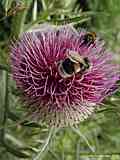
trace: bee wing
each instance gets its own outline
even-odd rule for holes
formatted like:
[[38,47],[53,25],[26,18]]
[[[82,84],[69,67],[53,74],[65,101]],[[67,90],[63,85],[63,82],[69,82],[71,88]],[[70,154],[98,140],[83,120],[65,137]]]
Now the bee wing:
[[80,54],[74,51],[69,51],[68,54],[68,56],[72,62],[79,63],[83,63],[84,62],[83,58],[79,55]]

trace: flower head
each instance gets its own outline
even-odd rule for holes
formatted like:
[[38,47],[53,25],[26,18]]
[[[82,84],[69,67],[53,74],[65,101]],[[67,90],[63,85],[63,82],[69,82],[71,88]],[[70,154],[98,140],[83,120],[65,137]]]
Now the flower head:
[[[97,105],[101,103],[105,97],[111,94],[116,91],[117,87],[116,83],[120,76],[119,71],[119,66],[115,64],[112,64],[113,56],[109,51],[105,50],[104,43],[97,38],[95,39],[93,43],[85,43],[85,39],[86,31],[77,32],[74,28],[68,25],[57,27],[46,24],[29,32],[23,33],[23,34],[16,43],[13,44],[11,48],[11,62],[13,78],[15,79],[17,86],[22,92],[26,103],[31,113],[32,118],[44,120],[53,125],[65,125],[77,123],[89,117],[94,111]],[[82,72],[81,71],[81,63],[74,62],[70,63],[66,59],[68,54],[73,52],[80,56],[83,61],[86,57],[89,62],[89,67]],[[71,70],[72,74],[69,73],[70,76],[62,76],[60,69],[60,65],[61,63],[64,70],[66,66],[68,68],[67,64],[72,65],[76,63],[77,71]],[[65,67],[63,67],[63,63],[66,60]]]

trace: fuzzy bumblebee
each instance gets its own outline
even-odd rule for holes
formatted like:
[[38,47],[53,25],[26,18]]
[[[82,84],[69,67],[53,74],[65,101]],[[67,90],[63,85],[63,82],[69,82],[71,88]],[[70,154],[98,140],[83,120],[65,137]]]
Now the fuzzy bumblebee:
[[84,44],[85,45],[91,46],[89,45],[94,44],[95,41],[97,36],[95,32],[87,32],[82,38],[82,42],[83,40],[82,45]]
[[90,66],[89,61],[87,57],[84,57],[84,58],[79,55],[81,54],[74,52],[76,51],[69,51],[66,58],[59,63],[58,69],[61,76],[61,77],[66,78],[73,76],[75,74],[79,73],[83,74],[83,72],[84,72],[88,69],[89,69]]

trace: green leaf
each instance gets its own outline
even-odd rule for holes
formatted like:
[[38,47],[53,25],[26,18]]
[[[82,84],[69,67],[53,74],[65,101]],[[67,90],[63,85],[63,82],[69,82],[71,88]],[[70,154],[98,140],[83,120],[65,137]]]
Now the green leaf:
[[12,39],[13,37],[18,38],[19,36],[23,31],[24,26],[26,18],[26,16],[28,12],[30,6],[32,2],[32,0],[26,1],[22,0],[21,2],[23,2],[22,5],[24,5],[25,10],[22,11],[17,13],[13,18],[12,20],[11,33]]
[[26,122],[23,122],[20,124],[28,127],[32,127],[39,128],[41,127],[38,123],[34,122],[24,121]]
[[8,11],[11,7],[11,5],[14,0],[2,0],[2,3],[3,7],[5,10],[6,16]]
[[10,70],[9,66],[2,64],[0,64],[0,70],[6,70],[4,71],[10,72]]
[[31,155],[27,152],[25,151],[20,151],[19,147],[18,149],[16,149],[14,148],[5,143],[3,144],[7,151],[16,156],[16,157],[23,158],[29,158],[30,156]]

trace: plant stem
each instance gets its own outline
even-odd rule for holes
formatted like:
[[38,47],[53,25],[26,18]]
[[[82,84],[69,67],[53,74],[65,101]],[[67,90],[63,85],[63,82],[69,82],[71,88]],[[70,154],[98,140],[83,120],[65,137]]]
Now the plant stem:
[[34,0],[33,13],[32,14],[33,18],[32,18],[34,22],[37,18],[37,4],[38,6],[37,1],[38,0]]
[[0,70],[4,70],[8,72],[10,72],[10,70],[8,66],[1,64],[0,65]]
[[79,136],[83,138],[83,139],[86,143],[91,151],[94,153],[95,153],[95,150],[94,149],[90,144],[87,138],[77,129],[72,126],[71,128],[72,130],[73,131]]
[[9,107],[9,92],[8,88],[9,82],[9,77],[8,72],[5,71],[5,89],[4,102],[3,109],[4,107],[4,112],[3,116],[2,125],[4,127],[0,128],[0,141],[1,143],[7,151],[13,154],[18,157],[23,158],[28,158],[29,156],[29,154],[20,152],[20,151],[12,147],[7,143],[6,142],[5,137],[6,133],[5,132],[6,128],[6,124],[8,115]]
[[23,31],[24,26],[26,18],[28,11],[29,8],[32,2],[32,0],[24,1],[22,0],[23,3],[25,8],[27,9],[24,10],[19,13],[18,13],[14,16],[12,20],[11,33],[11,37],[13,38],[15,38],[13,37],[18,38]]
[[47,149],[51,140],[51,139],[55,132],[55,127],[53,127],[55,126],[51,127],[50,131],[45,143],[43,144],[42,149],[40,146],[40,148],[37,155],[32,159],[34,160],[39,160],[43,159],[41,158],[43,155],[43,154]]
[[8,92],[8,80],[9,82],[8,78],[8,74],[9,73],[5,72],[5,93],[4,100],[4,104],[3,109],[4,107],[4,113],[2,123],[3,127],[1,129],[1,133],[0,131],[1,135],[1,141],[3,145],[4,143],[5,129],[5,126],[7,119],[8,105],[9,105],[8,98],[9,93]]
[[47,6],[45,2],[45,0],[41,0],[42,6],[44,11],[46,11],[47,10]]

